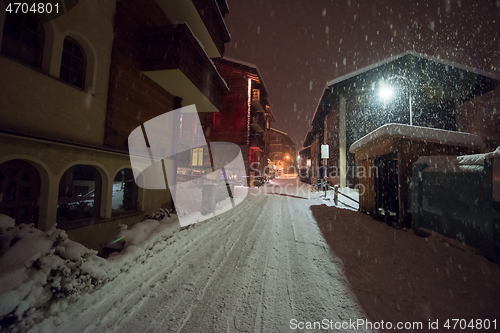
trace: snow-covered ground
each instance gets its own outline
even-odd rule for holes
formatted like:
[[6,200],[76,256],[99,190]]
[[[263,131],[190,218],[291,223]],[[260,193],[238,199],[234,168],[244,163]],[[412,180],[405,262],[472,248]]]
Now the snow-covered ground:
[[[312,185],[305,184],[295,175],[288,175],[286,174],[265,184],[264,186],[257,189],[251,189],[250,193],[260,193],[273,194],[312,199],[321,199],[323,203],[329,206],[335,206],[334,197],[334,190],[320,191],[314,190]],[[357,211],[359,207],[359,193],[355,190],[345,187],[340,187],[339,190],[338,207]]]
[[234,209],[202,223],[195,224],[175,234],[166,249],[150,257],[144,264],[135,266],[129,271],[121,274],[93,294],[85,294],[56,317],[51,317],[32,328],[33,332],[228,332],[246,331],[279,332],[290,330],[290,320],[311,321],[326,319],[337,321],[365,318],[364,312],[358,304],[342,271],[342,264],[330,251],[309,209],[311,203],[321,203],[322,199],[306,199],[289,196],[307,191],[307,186],[293,178],[276,180],[289,195],[272,195],[259,192],[264,188],[252,189],[246,200]]
[[[371,330],[363,325],[354,329],[350,322],[364,319],[373,322],[421,322],[427,329],[428,322],[438,320],[442,332],[445,319],[498,319],[498,301],[500,297],[500,267],[464,248],[438,237],[421,238],[411,231],[395,229],[350,209],[333,208],[333,199],[325,200],[323,192],[313,192],[309,186],[292,177],[282,177],[260,188],[252,188],[244,201],[233,209],[200,223],[172,232],[175,222],[165,224],[149,222],[137,226],[134,232],[123,231],[121,236],[138,243],[125,250],[129,255],[120,254],[109,259],[115,266],[119,263],[128,267],[91,293],[82,293],[70,304],[31,328],[31,332],[273,332],[298,331],[317,322],[334,328],[344,324],[344,328],[332,331],[361,332]],[[134,234],[142,230],[157,240],[141,243]],[[357,192],[344,190],[355,199]],[[126,263],[127,258],[135,258],[133,263]],[[317,327],[306,332],[322,331]],[[170,232],[163,236],[159,229]],[[350,199],[341,196],[347,205]]]

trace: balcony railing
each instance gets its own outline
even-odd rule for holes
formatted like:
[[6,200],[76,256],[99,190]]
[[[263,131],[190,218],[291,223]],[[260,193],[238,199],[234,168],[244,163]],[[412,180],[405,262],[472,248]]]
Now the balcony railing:
[[223,57],[225,48],[224,44],[230,41],[230,35],[224,21],[224,16],[228,11],[226,0],[155,0],[172,24],[180,24],[187,23],[192,30],[194,34],[201,42],[210,58]]
[[252,120],[250,126],[255,132],[264,132],[266,128],[265,114],[261,112],[254,112],[252,116]]
[[[213,40],[222,57],[224,53],[225,47],[225,43],[228,43],[230,40],[230,35],[226,26],[222,15],[227,9],[226,1],[218,1],[220,4],[213,0],[192,0],[198,12]],[[223,7],[222,12],[219,8],[221,4]],[[223,6],[225,3],[225,7]]]
[[265,148],[265,141],[263,135],[263,133],[255,133],[250,135],[250,147],[258,147],[262,149],[263,151]]
[[[220,110],[222,106],[223,95],[228,92],[228,88],[211,61],[201,47],[189,28],[186,24],[180,24],[146,29],[141,32],[139,49],[140,59],[140,63],[142,70],[146,72],[176,70],[180,70],[194,85],[216,108]],[[158,79],[160,85],[177,84],[168,81],[167,77]]]

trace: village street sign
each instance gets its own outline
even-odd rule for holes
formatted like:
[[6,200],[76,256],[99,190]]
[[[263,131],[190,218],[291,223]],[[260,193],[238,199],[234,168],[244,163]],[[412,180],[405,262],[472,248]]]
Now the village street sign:
[[321,145],[321,158],[324,159],[328,159],[329,157],[329,146],[327,145]]

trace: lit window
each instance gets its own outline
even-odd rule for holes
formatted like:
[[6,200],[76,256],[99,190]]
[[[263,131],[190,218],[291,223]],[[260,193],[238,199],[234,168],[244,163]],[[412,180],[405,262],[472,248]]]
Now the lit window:
[[259,101],[260,99],[260,89],[252,89],[252,100],[255,101]]
[[41,68],[41,62],[44,39],[44,30],[42,26],[35,16],[31,14],[13,13],[7,13],[6,15],[1,48],[1,52],[8,56],[15,58],[26,64],[37,68]]
[[203,148],[194,148],[196,149],[192,149],[192,166],[203,166]]
[[69,83],[75,86],[83,89],[85,84],[86,59],[85,54],[82,47],[74,40],[70,38],[66,38],[64,41],[61,65],[60,74],[60,79]]

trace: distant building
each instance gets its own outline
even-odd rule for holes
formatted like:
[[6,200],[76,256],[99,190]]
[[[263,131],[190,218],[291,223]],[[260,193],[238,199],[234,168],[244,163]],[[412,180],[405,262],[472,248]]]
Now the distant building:
[[202,125],[209,141],[220,141],[236,143],[240,146],[247,169],[247,176],[254,171],[256,175],[266,167],[269,154],[269,142],[270,124],[276,121],[269,104],[268,92],[266,88],[262,77],[256,65],[251,64],[238,60],[227,58],[221,58],[214,61],[221,75],[227,83],[230,92],[224,98],[224,103],[221,111],[210,116],[208,115],[202,119]]
[[[131,131],[150,119],[182,106],[195,104],[199,112],[217,113],[222,107],[223,96],[228,90],[210,58],[220,58],[230,37],[223,19],[228,10],[225,0],[89,0],[80,2],[65,14],[48,22],[33,14],[11,14],[2,9],[0,13],[0,101],[0,213],[14,217],[17,223],[33,223],[44,231],[57,224],[73,239],[98,250],[115,234],[120,223],[130,225],[142,220],[144,215],[160,207],[173,207],[169,191],[141,189],[134,184],[128,152],[127,139]],[[164,132],[180,134],[180,129],[171,124]],[[176,173],[176,165],[167,165],[167,172]]]
[[275,167],[281,170],[285,173],[295,173],[297,164],[295,143],[293,141],[287,134],[278,130],[271,128],[269,134],[269,158]]
[[[320,164],[320,144],[329,144],[328,174],[337,176],[341,186],[353,186],[357,184],[357,164],[353,154],[349,152],[349,148],[354,142],[383,125],[390,123],[410,124],[420,126],[455,131],[471,131],[481,136],[479,127],[471,127],[466,119],[474,115],[489,119],[492,109],[491,105],[480,112],[468,112],[467,118],[462,111],[467,102],[473,103],[482,95],[498,87],[498,81],[493,74],[414,52],[409,51],[340,77],[328,82],[324,92],[313,117],[311,129],[304,143],[304,148],[310,147],[311,159],[311,168],[317,168]],[[489,138],[484,137],[485,141],[498,142],[498,133],[490,125]]]

